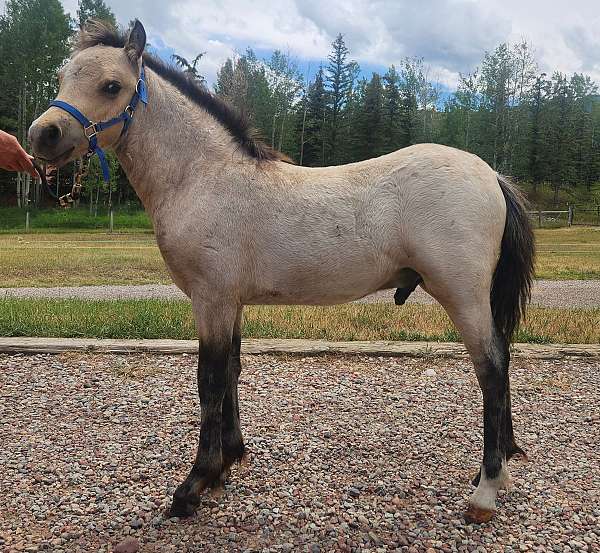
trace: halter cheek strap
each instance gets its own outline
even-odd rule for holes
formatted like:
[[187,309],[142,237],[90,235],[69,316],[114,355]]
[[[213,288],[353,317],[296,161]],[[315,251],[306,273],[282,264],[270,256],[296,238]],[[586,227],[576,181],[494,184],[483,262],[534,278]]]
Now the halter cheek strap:
[[66,102],[59,100],[55,100],[50,103],[50,106],[59,108],[65,111],[74,117],[83,126],[85,135],[89,143],[89,147],[87,157],[98,155],[103,175],[104,181],[108,183],[110,179],[110,172],[105,153],[99,145],[97,135],[101,132],[119,123],[123,123],[123,127],[121,132],[121,136],[126,132],[132,119],[137,106],[140,101],[146,106],[148,102],[147,89],[145,77],[145,70],[142,63],[139,79],[137,83],[135,92],[130,102],[123,112],[117,116],[107,121],[93,123],[88,118],[72,105]]

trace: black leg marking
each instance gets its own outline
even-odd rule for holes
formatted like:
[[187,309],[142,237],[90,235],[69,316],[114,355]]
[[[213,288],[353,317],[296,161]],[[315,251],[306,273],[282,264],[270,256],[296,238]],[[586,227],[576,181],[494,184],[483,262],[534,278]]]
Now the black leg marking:
[[199,444],[195,461],[190,473],[186,479],[177,489],[174,495],[171,510],[171,516],[185,517],[191,515],[199,503],[201,493],[204,489],[220,485],[223,468],[223,458],[221,437],[222,431],[222,414],[223,402],[228,383],[228,367],[231,347],[229,336],[226,345],[213,344],[208,340],[200,342],[198,373],[198,386],[201,408],[201,422]]
[[[520,447],[515,443],[512,421],[509,378],[508,370],[510,357],[508,344],[496,333],[493,342],[482,366],[478,367],[477,374],[483,394],[484,408],[484,454],[483,463],[487,478],[494,479],[499,475],[504,460],[508,461],[512,455],[519,453],[524,454]],[[473,485],[478,485],[480,480],[480,473],[473,480]]]
[[232,346],[232,351],[229,362],[228,375],[228,384],[223,403],[223,423],[222,442],[223,450],[224,470],[227,471],[231,465],[242,460],[245,453],[245,448],[241,431],[238,398],[238,382],[241,371],[241,361],[240,357],[241,347],[241,327],[240,329],[241,311],[233,333]]

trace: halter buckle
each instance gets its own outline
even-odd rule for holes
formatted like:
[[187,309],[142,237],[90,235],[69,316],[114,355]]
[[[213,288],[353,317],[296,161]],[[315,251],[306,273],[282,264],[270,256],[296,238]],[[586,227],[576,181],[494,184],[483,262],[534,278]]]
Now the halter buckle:
[[124,113],[126,113],[130,119],[132,119],[134,114],[134,110],[132,106],[130,105],[126,105],[128,106],[124,109]]
[[138,95],[140,94],[140,86],[143,85],[143,80],[140,78],[139,78],[136,84],[136,86],[135,90]]
[[99,133],[95,123],[91,123],[88,127],[84,127],[84,133],[87,139],[90,140]]

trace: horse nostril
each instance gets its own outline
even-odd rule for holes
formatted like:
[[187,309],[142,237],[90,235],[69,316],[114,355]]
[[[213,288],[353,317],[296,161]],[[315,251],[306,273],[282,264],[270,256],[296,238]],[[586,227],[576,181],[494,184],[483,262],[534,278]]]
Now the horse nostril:
[[57,144],[61,138],[62,134],[61,129],[57,125],[51,124],[44,127],[41,132],[41,138],[43,142],[47,145],[53,146]]

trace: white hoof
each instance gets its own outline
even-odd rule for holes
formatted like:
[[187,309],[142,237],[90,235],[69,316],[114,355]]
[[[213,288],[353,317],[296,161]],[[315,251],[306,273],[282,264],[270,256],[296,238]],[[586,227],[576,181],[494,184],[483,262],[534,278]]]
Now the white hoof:
[[[484,466],[481,467],[481,475],[479,484],[475,491],[472,495],[469,502],[470,505],[467,513],[472,512],[474,519],[491,519],[492,515],[496,508],[496,498],[498,490],[502,488],[507,488],[510,484],[510,475],[507,468],[506,461],[503,461],[501,469],[496,478],[492,479],[487,478]],[[480,520],[484,522],[487,520]]]

